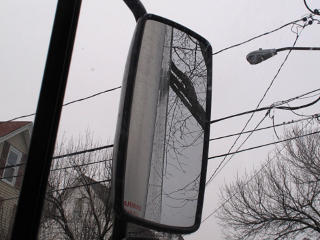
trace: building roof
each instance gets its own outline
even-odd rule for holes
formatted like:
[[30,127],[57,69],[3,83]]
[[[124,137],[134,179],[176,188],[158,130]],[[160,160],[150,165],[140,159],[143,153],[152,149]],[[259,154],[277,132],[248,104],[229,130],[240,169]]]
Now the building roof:
[[30,121],[13,121],[9,122],[0,122],[0,137],[3,137],[31,123]]
[[97,195],[105,204],[109,203],[110,196],[110,188],[107,187],[89,177],[84,174],[82,174],[80,180],[83,184],[90,184],[90,185],[93,190]]

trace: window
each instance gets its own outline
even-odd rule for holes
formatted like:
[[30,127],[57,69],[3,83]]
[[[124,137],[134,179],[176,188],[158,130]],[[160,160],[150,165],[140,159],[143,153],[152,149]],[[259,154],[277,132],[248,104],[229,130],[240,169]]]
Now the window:
[[11,146],[10,147],[7,157],[6,164],[3,174],[3,180],[11,184],[12,185],[14,185],[16,181],[16,177],[18,173],[18,167],[15,165],[19,164],[20,161],[22,156],[22,153],[15,148]]

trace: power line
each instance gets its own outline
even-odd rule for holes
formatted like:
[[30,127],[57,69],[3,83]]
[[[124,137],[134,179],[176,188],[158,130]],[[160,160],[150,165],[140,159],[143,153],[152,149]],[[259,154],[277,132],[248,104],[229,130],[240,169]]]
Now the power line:
[[[265,33],[259,35],[242,42],[230,46],[222,49],[218,51],[213,53],[212,55],[216,55],[227,50],[244,44],[266,35],[273,33],[283,28],[297,23],[301,21],[306,21],[306,17],[303,17],[303,18],[290,22],[279,27],[275,29]],[[89,99],[105,93],[116,90],[121,88],[121,86],[119,86],[117,87],[99,92],[96,93],[87,97],[82,98],[65,103],[65,104],[62,105],[65,106],[75,103],[87,100]],[[13,118],[2,123],[13,121],[24,118],[28,117],[33,116],[36,114],[34,113],[30,113],[32,114],[23,115]],[[313,22],[313,20],[312,15],[308,17],[312,19]]]
[[[274,127],[278,127],[295,123],[303,121],[314,118],[318,118],[320,114],[314,114],[313,116],[301,119],[295,120],[293,120],[270,126],[255,129],[242,132],[222,136],[214,138],[209,139],[209,141],[211,141],[218,140],[235,136],[242,134],[245,134],[258,131],[269,129]],[[113,145],[107,145],[96,148],[93,148],[81,151],[71,153],[57,156],[54,157],[55,159],[62,158],[79,154],[82,154],[87,152],[91,152],[113,147]],[[53,169],[49,171],[54,171],[61,170],[78,167],[95,164],[96,163],[101,163],[106,161],[110,161],[113,159],[106,159],[108,160],[103,160],[95,162],[78,165],[54,169]],[[18,164],[12,165],[4,167],[1,167],[0,170],[2,170],[21,166],[26,164],[24,163],[20,163]],[[9,178],[14,177],[19,177],[23,175],[16,175],[18,176],[4,177],[0,178],[0,180]]]
[[[224,154],[220,155],[213,156],[208,158],[208,160],[215,158],[226,156],[227,154],[229,155],[242,152],[251,150],[263,147],[280,143],[293,140],[299,138],[304,137],[315,134],[320,133],[320,131],[315,131],[317,132],[314,132],[286,139],[279,141],[274,142],[261,145],[245,149],[240,150],[235,152],[229,153]],[[110,179],[106,180],[104,180],[89,184],[80,185],[64,188],[56,190],[52,190],[51,192],[61,191],[64,190],[71,189],[84,186],[87,186],[103,182],[110,182]],[[86,165],[90,165],[88,164],[82,164],[84,165],[79,165],[68,167],[63,168],[59,169],[54,169],[50,171],[65,169],[74,167],[78,167]],[[16,199],[19,197],[13,197],[15,198],[2,199],[1,201]],[[107,160],[102,160],[105,161],[110,161],[113,159],[105,159]],[[14,177],[19,177],[17,176],[11,176],[11,178]],[[103,162],[101,161],[97,162],[94,163],[96,163]]]
[[[224,167],[226,167],[227,164],[231,161],[234,156],[233,154],[223,165],[220,169],[213,174],[212,175],[212,180],[221,172]],[[238,151],[243,145],[250,136],[248,136],[246,140],[245,138],[245,142],[244,140],[243,143],[238,147],[236,151]],[[268,144],[268,146],[271,145],[279,143],[280,142],[274,142],[276,143]],[[311,120],[312,119],[308,119],[308,123],[306,124],[309,124]]]
[[[265,130],[273,127],[277,127],[281,126],[295,123],[307,120],[314,118],[318,118],[320,114],[316,114],[311,117],[308,117],[303,119],[293,120],[279,124],[278,124],[271,126],[260,128],[255,129],[243,132],[244,133],[238,133],[222,136],[215,138],[210,139],[209,141],[217,140],[230,137],[239,135],[240,134],[250,133],[262,130]],[[57,156],[53,157],[55,159],[68,157],[89,152],[98,151],[104,149],[113,147],[113,145],[107,145],[99,147],[85,150]],[[112,157],[111,159],[107,159],[99,161],[77,165],[70,166],[66,167],[52,169],[49,171],[55,171],[62,170],[79,167],[86,166],[94,164],[101,163],[109,161],[112,161]],[[8,169],[9,168],[18,167],[26,164],[24,163],[19,163],[21,164],[12,165],[0,168],[0,170]],[[0,180],[15,177],[20,177],[24,175],[18,175],[16,176],[2,177]],[[263,147],[262,145],[260,146],[254,147],[240,151],[239,152],[250,150],[257,148]],[[208,159],[221,157],[228,154],[221,154],[223,155],[219,155],[208,158]],[[276,144],[276,141],[275,143],[270,143],[266,145],[269,145]],[[229,155],[236,153],[236,152],[232,153],[229,153]]]
[[[66,106],[79,102],[80,102],[93,98],[102,94],[110,92],[121,88],[121,86],[113,88],[107,90],[101,91],[89,96],[82,98],[71,101],[66,103],[62,105],[63,107]],[[30,114],[24,115],[17,117],[11,119],[6,121],[2,122],[3,123],[14,121],[19,119],[28,117],[33,116],[37,113],[32,113]]]
[[294,120],[289,121],[273,125],[265,127],[255,129],[251,130],[248,130],[241,133],[241,132],[236,133],[222,136],[217,137],[209,139],[209,141],[213,141],[222,139],[236,136],[241,134],[245,134],[258,131],[264,130],[276,127],[285,126],[283,125],[288,125],[299,122],[307,120],[313,118],[318,118],[320,115],[318,114],[314,114],[313,116],[307,117],[302,119]]
[[[218,207],[213,211],[205,218],[201,221],[201,223],[205,222],[207,220],[212,216],[219,210],[227,203],[236,195],[236,192],[233,194]],[[251,180],[255,178],[254,177],[258,175],[269,163],[276,157],[274,156],[273,158],[269,158],[266,163],[267,164],[264,164],[262,168],[258,169],[260,170],[256,172],[245,184],[246,185],[251,181],[253,181]],[[281,151],[284,149],[279,150]]]
[[[109,145],[107,145],[99,147],[88,149],[80,151],[70,153],[62,155],[54,156],[53,155],[52,159],[59,159],[72,156],[86,153],[91,152],[98,151],[109,148],[113,147],[113,144]],[[3,167],[0,168],[0,170],[8,169],[9,168],[17,167],[27,164],[25,163],[18,163],[20,164],[11,165]]]
[[[277,107],[273,106],[260,108],[261,109],[252,110],[232,115],[218,119],[210,121],[211,124],[220,121],[230,118],[243,115],[245,114],[257,112],[259,111],[270,110],[274,108],[278,109],[287,110],[294,110],[308,107],[316,103],[320,100],[320,97],[315,100],[309,103],[302,105],[294,107],[277,106]],[[52,159],[59,159],[76,155],[92,152],[101,150],[114,147],[113,146],[113,144],[109,144],[111,145],[106,145],[94,148],[84,150],[70,153],[56,156],[53,156]],[[26,163],[21,163],[17,164],[3,167],[0,168],[0,170],[21,166],[25,164]],[[248,133],[253,132],[258,130],[256,129],[250,131],[244,132],[246,131],[242,131],[239,133],[230,135],[230,136],[234,136],[238,135],[239,136],[245,133]],[[214,139],[210,139],[210,141],[223,138],[225,137],[229,137],[229,135],[225,136],[224,136]],[[316,114],[311,117],[318,117],[318,114]],[[271,127],[267,127],[265,128],[258,129],[261,130],[266,129]],[[284,123],[280,124],[279,125],[279,126],[284,125],[286,124]],[[298,120],[295,122],[301,121],[303,120]],[[317,90],[312,91],[313,92]]]
[[292,21],[281,26],[272,30],[256,36],[251,38],[247,40],[230,46],[217,51],[212,54],[212,55],[216,55],[227,50],[240,46],[247,43],[264,36],[268,35],[284,28],[288,26],[293,25],[301,21],[305,21],[306,18],[305,17],[294,21]]
[[0,168],[0,170],[8,169],[11,168],[18,167],[26,164],[24,163],[18,163],[20,164],[11,165],[3,167]]
[[[204,219],[200,222],[202,223],[204,222],[212,216],[228,202],[236,195],[236,192],[233,194],[226,200],[217,208],[213,211]],[[253,175],[244,185],[245,186],[257,176],[274,158],[275,160],[276,155],[272,156],[274,157],[268,159],[264,165],[256,172]],[[314,133],[305,134],[305,135],[298,136],[292,139],[292,140],[296,138],[303,137],[317,133],[318,132],[314,132]],[[305,127],[310,123],[310,119],[309,122],[300,130],[302,131],[304,127]],[[283,145],[282,149],[279,150],[279,154],[285,147]],[[320,132],[319,130],[318,134]]]
[[[281,140],[279,141],[270,143],[253,147],[249,148],[239,151],[239,150],[242,146],[244,143],[248,138],[237,148],[237,149],[235,153],[251,150],[255,149],[272,145],[283,142],[295,139],[296,138],[290,139]],[[217,167],[207,183],[208,183],[214,179],[222,170],[230,161],[234,155],[231,156],[231,158],[229,158],[227,162],[225,162],[223,166],[219,169],[219,168],[224,160],[225,160],[227,155],[226,155],[224,159],[220,162],[218,167]],[[309,122],[307,124],[311,123],[310,122],[310,119]]]
[[[266,146],[272,145],[283,142],[288,141],[290,141],[299,138],[304,137],[315,134],[320,133],[320,131],[315,131],[317,132],[314,132],[290,138],[275,142],[257,146],[231,153],[229,154],[233,154],[242,152],[259,148]],[[69,189],[73,189],[79,187],[88,186],[104,182],[110,182],[110,179],[106,179],[108,180],[97,181],[93,183],[86,184],[69,187],[64,188],[50,191],[51,192],[55,192]],[[221,157],[224,155],[217,155],[215,156],[209,157],[208,160],[211,159],[219,157]],[[0,200],[1,201],[16,199],[19,197],[13,197],[15,198],[4,199]],[[112,159],[108,159],[104,161],[108,161]],[[262,169],[258,170],[261,171],[261,170]]]
[[[77,165],[75,165],[64,167],[51,169],[50,172],[59,171],[73,168],[77,168],[85,166],[87,166],[100,163],[109,162],[113,160],[114,159],[104,159],[106,160],[102,160],[94,162],[85,163]],[[16,178],[24,176],[24,174],[20,174],[20,175],[11,176],[1,177],[0,180],[14,178]],[[7,167],[9,168],[16,167],[17,165],[13,166]],[[25,164],[19,164],[19,166],[20,166]]]
[[260,148],[268,146],[273,145],[284,142],[289,141],[302,137],[304,137],[315,134],[320,133],[320,131],[316,131],[316,132],[311,133],[294,137],[277,141],[269,143],[256,146],[240,150],[228,153],[217,155],[213,156],[208,158],[208,160],[216,158],[218,158],[243,152]]
[[[65,103],[65,104],[62,105],[65,106],[75,103],[87,100],[88,99],[95,97],[104,93],[105,93],[119,89],[121,86],[114,88],[99,92],[95,94],[91,95],[87,97],[82,98]],[[236,114],[218,119],[213,120],[210,122],[211,124],[216,122],[220,121],[234,117],[240,116],[242,115],[251,113],[255,111],[256,110],[253,110],[245,112],[237,114]],[[19,119],[28,117],[33,116],[36,114],[34,113],[30,114],[24,115],[17,117],[13,118],[9,120],[1,122],[0,124],[17,120]],[[317,89],[311,92],[319,91],[320,89]],[[266,109],[268,108],[259,110],[258,111],[268,110]],[[295,97],[295,99],[297,98],[299,97]]]
[[[268,32],[261,34],[242,42],[230,46],[217,51],[218,52],[215,52],[211,55],[216,55],[220,53],[235,47],[237,47],[244,44],[259,38],[275,32],[279,30],[288,26],[296,24],[301,21],[306,21],[306,19],[308,18],[304,17],[303,18],[290,22],[279,27]],[[87,97],[82,98],[65,103],[63,106],[66,106],[74,103],[83,101],[97,96],[105,93],[119,89],[122,86],[118,86],[120,87],[117,87],[99,92],[94,94]],[[16,117],[6,121],[4,122],[8,122],[28,117],[33,116],[36,114],[34,113],[30,113],[32,114],[23,115]],[[312,19],[313,22],[313,20],[312,15],[311,15],[308,17]]]
[[[211,182],[222,170],[231,160],[234,156],[235,155],[231,154],[230,153],[229,151],[228,154],[225,154],[223,155],[224,159],[220,162],[218,166],[211,175],[208,181],[207,180],[207,184]],[[243,151],[253,150],[254,149],[263,147],[275,144],[280,143],[284,141],[289,141],[287,140],[282,140],[280,141],[279,141],[262,145],[253,147],[251,148],[244,149]],[[247,135],[247,137],[237,149],[234,153],[243,152],[241,151],[243,150],[239,151],[244,144],[253,133],[252,131],[248,137]],[[229,154],[230,155],[232,156],[225,162],[226,158]],[[263,121],[266,116],[259,122],[259,123],[257,126]],[[290,138],[289,140],[291,140]],[[222,165],[223,163],[223,167]]]
[[105,93],[113,91],[121,88],[121,86],[120,86],[110,89],[99,92],[94,94],[87,97],[82,98],[68,102],[62,105],[65,106],[78,102],[81,102],[89,99],[100,95]]
[[[286,110],[293,111],[291,110],[296,110],[308,107],[315,104],[316,103],[320,100],[320,97],[318,97],[318,98],[311,102],[303,105],[293,107],[287,106],[289,107],[283,106],[278,106],[272,105],[267,107],[257,108],[256,109],[234,114],[217,119],[211,120],[210,123],[211,124],[225,120],[236,117],[248,114],[252,113],[251,114],[253,115],[254,113],[263,111],[275,109]],[[251,122],[251,119],[250,120]]]
[[54,156],[53,155],[52,159],[59,159],[72,156],[86,153],[90,152],[99,151],[105,149],[114,147],[113,146],[113,144],[109,144],[111,145],[107,145],[99,147],[88,149],[80,151],[70,153],[62,155]]
[[[253,110],[248,111],[232,115],[218,119],[210,121],[211,124],[220,121],[230,118],[243,115],[245,114],[257,112],[259,111],[270,110],[274,108],[278,109],[287,110],[294,110],[308,107],[316,103],[320,100],[320,97],[315,100],[309,103],[302,105],[294,107],[278,106],[276,107],[273,105],[269,107],[264,107],[259,109]],[[53,156],[52,159],[59,159],[72,156],[91,152],[98,151],[109,148],[111,148],[115,145],[111,144],[110,145],[106,145],[94,148],[84,150],[70,153],[56,156]],[[17,164],[3,167],[0,168],[0,170],[21,166],[25,164],[26,163],[21,163]],[[238,135],[239,136],[245,133],[248,133],[253,132],[258,130],[256,129],[250,131],[244,132],[246,131],[242,131],[239,133],[230,135],[230,136],[234,136]],[[224,136],[214,139],[210,139],[210,141],[223,138],[225,137],[229,137],[229,135],[225,136]],[[318,117],[318,114],[312,116],[314,119],[314,117]],[[265,128],[258,129],[260,130],[269,128],[271,127],[267,127]],[[284,125],[286,124],[284,123],[280,124],[279,125],[279,126]],[[301,121],[303,120],[298,120],[295,122]],[[312,91],[313,92],[317,90]]]
[[[107,180],[96,181],[92,183],[90,183],[79,185],[68,187],[63,188],[49,191],[45,192],[47,193],[51,193],[60,191],[73,189],[81,187],[89,186],[102,183],[105,182],[111,182],[111,179],[105,179]],[[0,199],[0,203],[1,202],[12,200],[16,200],[20,197],[10,197],[12,198]]]
[[[232,153],[228,153],[231,154],[239,153],[241,152],[251,150],[258,148],[267,146],[272,145],[283,142],[293,140],[299,138],[304,137],[315,134],[320,133],[320,131],[315,132],[302,135],[298,135],[298,136],[286,139],[284,139],[280,141],[270,143],[258,146],[257,146],[239,151]],[[193,181],[188,183],[184,186],[183,187],[171,192],[166,194],[167,195],[169,195],[183,190],[187,188],[191,184],[198,178],[199,178],[199,174],[198,177],[194,180]],[[225,155],[216,155],[218,156],[209,157],[208,160],[217,157],[221,157]],[[309,119],[309,122],[305,125],[307,125],[311,122]],[[261,171],[261,170],[262,169],[258,170]]]
[[47,191],[47,193],[51,193],[60,191],[74,189],[76,188],[89,186],[102,183],[105,182],[111,182],[111,179],[105,179],[107,180],[96,181],[92,183],[88,183],[80,185],[79,185],[68,187],[63,188],[49,191]]
[[[309,98],[314,97],[319,95],[319,93],[307,97],[307,95],[313,94],[314,93],[320,91],[320,88],[315,89],[313,90],[299,95],[286,100],[280,101],[280,103],[281,105],[287,103],[288,103],[294,100],[301,99]],[[276,106],[280,105],[277,103],[273,105],[278,105]]]
[[[225,161],[226,160],[226,156],[230,155],[231,152],[229,148],[229,150],[227,154],[228,155],[224,155],[224,159],[221,161],[220,162],[217,167],[211,175],[209,179],[206,184],[208,184],[213,180],[217,173],[219,169],[220,169],[220,170],[230,161],[233,156],[233,154],[230,159],[228,159],[226,163],[221,169],[220,168]],[[252,131],[246,138],[242,143],[237,149],[235,152],[239,151],[240,149],[249,138],[250,138],[254,131]],[[267,116],[267,113],[260,121],[256,126],[254,129],[254,130],[259,127],[262,122],[264,121]],[[239,136],[239,138],[241,134],[243,134],[242,132]],[[208,160],[210,159],[209,157]]]
[[84,166],[87,166],[100,163],[109,162],[113,160],[112,157],[111,159],[107,159],[94,162],[86,163],[78,165],[74,165],[66,167],[59,168],[55,168],[50,170],[51,172],[56,171],[64,170],[72,168],[76,168]]
[[[276,79],[281,71],[289,56],[292,50],[291,48],[287,54],[284,60],[280,66],[262,97],[259,101],[255,109],[255,110],[250,111],[247,113],[251,113],[250,117],[249,118],[242,129],[241,132],[231,146],[228,151],[227,155],[225,155],[223,160],[219,163],[218,167],[214,170],[214,174],[216,173],[222,164],[230,154],[229,154],[240,138],[242,134],[243,133],[257,111],[262,111],[261,109],[270,111],[271,107],[274,108],[275,106],[268,107],[270,108],[268,109],[263,108],[259,109],[260,105],[266,96]],[[294,43],[293,42],[293,47],[295,46],[303,29],[308,25],[306,24],[302,26],[302,30],[301,31],[296,33],[296,37]],[[244,143],[250,138],[248,137],[241,143],[240,147],[244,145]],[[212,174],[209,179],[208,183],[212,180],[214,176]],[[228,161],[228,162],[231,160],[232,156],[231,157]],[[275,108],[279,108],[281,107],[277,107]],[[240,148],[236,149],[239,150]],[[213,121],[209,122],[212,123],[212,122]],[[250,136],[252,135],[251,133]]]
[[[233,157],[232,155],[226,162],[226,157],[231,154],[228,154],[227,154],[222,161],[221,160],[217,167],[211,175],[208,181],[207,182],[208,185],[220,171],[230,162]],[[308,107],[314,104],[320,100],[320,97],[314,101],[310,103],[295,107],[287,107],[281,106],[275,108],[281,109],[288,110],[294,110]],[[267,116],[270,110],[269,110],[265,116],[262,119],[256,126],[254,129],[254,131],[251,131],[249,135],[246,138],[240,145],[235,152],[239,151],[241,148],[245,143],[251,136],[259,126],[264,120]],[[239,134],[238,138],[242,135],[244,131],[243,131]],[[229,153],[231,152],[231,147],[228,152]],[[223,162],[225,164],[222,166]],[[222,167],[221,168],[221,169],[218,168]],[[232,146],[233,147],[235,144]]]

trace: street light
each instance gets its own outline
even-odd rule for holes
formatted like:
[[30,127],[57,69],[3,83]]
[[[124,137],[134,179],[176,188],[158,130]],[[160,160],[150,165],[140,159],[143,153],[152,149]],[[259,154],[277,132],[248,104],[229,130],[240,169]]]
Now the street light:
[[260,49],[249,53],[246,57],[247,61],[251,64],[254,65],[266,60],[271,57],[272,57],[278,53],[278,52],[288,50],[320,50],[320,47],[284,47],[286,48],[272,49]]

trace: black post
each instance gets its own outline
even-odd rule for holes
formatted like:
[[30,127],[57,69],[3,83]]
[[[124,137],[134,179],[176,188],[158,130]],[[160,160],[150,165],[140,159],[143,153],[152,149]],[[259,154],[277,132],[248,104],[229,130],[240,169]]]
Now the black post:
[[47,58],[35,120],[24,178],[17,207],[17,211],[11,237],[11,240],[33,240],[37,239],[38,231],[50,168],[57,132],[63,101],[67,80],[71,58],[81,4],[81,0],[59,0],[57,6],[53,28]]
[[119,217],[115,215],[114,218],[113,226],[112,239],[110,240],[121,240],[126,238],[127,224],[127,222]]
[[145,8],[143,4],[138,0],[124,0],[125,3],[132,12],[134,16],[136,21],[138,21],[138,19],[147,13]]

